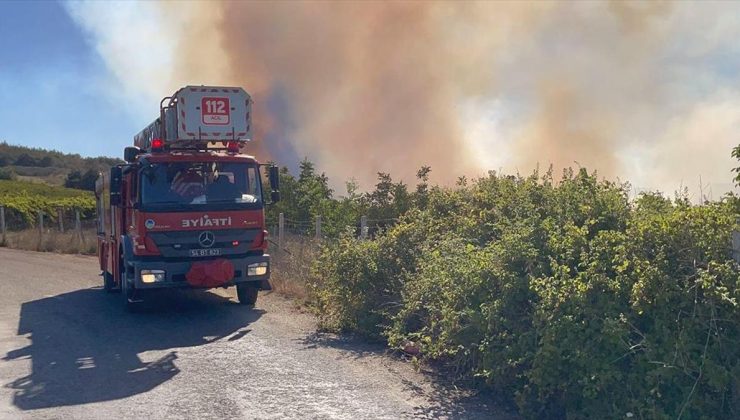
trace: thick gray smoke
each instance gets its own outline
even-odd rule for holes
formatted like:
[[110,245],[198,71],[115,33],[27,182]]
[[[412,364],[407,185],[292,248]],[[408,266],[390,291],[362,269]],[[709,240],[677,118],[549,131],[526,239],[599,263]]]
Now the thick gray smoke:
[[[99,51],[114,70],[120,61],[139,63],[151,56],[166,63],[156,75],[139,68],[115,69],[116,80],[130,91],[160,97],[182,84],[239,84],[255,97],[258,134],[255,152],[289,165],[306,155],[338,183],[352,176],[369,188],[377,171],[390,172],[410,182],[418,166],[431,164],[436,182],[451,183],[457,176],[482,174],[489,169],[525,172],[552,164],[557,168],[579,165],[598,170],[603,176],[632,181],[637,188],[661,189],[669,193],[683,185],[697,193],[699,176],[716,197],[731,188],[729,153],[740,137],[740,104],[737,37],[740,33],[738,6],[722,3],[696,5],[683,3],[409,2],[202,2],[128,5],[128,13],[113,14],[91,4],[69,6],[70,12],[93,36]],[[146,26],[149,18],[164,38],[127,36],[132,26]]]

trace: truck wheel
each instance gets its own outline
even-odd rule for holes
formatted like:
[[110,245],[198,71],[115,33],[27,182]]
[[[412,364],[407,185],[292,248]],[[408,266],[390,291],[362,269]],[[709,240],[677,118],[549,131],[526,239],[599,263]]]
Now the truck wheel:
[[257,287],[247,284],[237,284],[237,293],[238,299],[240,304],[245,305],[253,305],[256,303],[259,289]]
[[124,306],[127,311],[134,312],[137,310],[141,301],[136,299],[135,294],[135,290],[129,282],[128,279],[127,271],[125,268],[125,263],[122,263],[121,267],[121,289]]
[[108,293],[120,292],[120,288],[117,288],[114,282],[113,275],[109,273],[106,271],[103,272],[103,276],[104,290]]
[[123,278],[121,287],[122,291],[122,295],[124,306],[126,310],[131,312],[135,312],[139,305],[139,301],[135,300],[134,294],[134,290],[125,278],[124,280]]

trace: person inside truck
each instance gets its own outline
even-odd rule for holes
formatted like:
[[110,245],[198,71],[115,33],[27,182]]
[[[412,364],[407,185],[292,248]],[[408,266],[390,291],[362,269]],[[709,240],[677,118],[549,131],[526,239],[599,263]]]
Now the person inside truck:
[[143,203],[148,206],[180,204],[203,205],[213,204],[218,205],[259,203],[261,196],[258,168],[238,163],[190,162],[178,162],[176,163],[160,163],[151,165],[143,170],[142,190],[141,194]]
[[229,178],[229,176],[215,172],[215,180],[208,186],[206,194],[208,201],[234,201],[241,196],[241,191]]
[[194,202],[199,200],[204,194],[204,183],[203,178],[194,168],[184,168],[177,172],[172,181],[171,190],[186,202]]

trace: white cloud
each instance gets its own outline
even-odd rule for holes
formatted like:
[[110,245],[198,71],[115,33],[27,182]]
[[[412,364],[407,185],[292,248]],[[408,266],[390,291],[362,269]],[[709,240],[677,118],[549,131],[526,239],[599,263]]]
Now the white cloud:
[[89,36],[96,51],[103,59],[110,73],[104,91],[116,102],[122,101],[135,117],[151,119],[157,116],[159,100],[168,94],[174,61],[173,56],[177,42],[177,31],[170,32],[163,11],[157,4],[149,2],[104,2],[65,2],[65,8],[76,23],[82,27]]

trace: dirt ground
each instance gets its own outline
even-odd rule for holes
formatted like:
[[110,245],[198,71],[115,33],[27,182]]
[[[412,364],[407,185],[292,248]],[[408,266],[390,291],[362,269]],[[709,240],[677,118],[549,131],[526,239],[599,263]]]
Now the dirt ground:
[[352,419],[441,418],[509,418],[513,417],[480,397],[472,397],[413,369],[412,364],[385,353],[383,347],[350,338],[316,333],[314,317],[296,310],[292,302],[275,294],[262,294],[255,308],[237,305],[232,289],[207,292],[178,292],[156,297],[145,311],[132,314],[124,311],[120,295],[103,292],[95,257],[32,252],[0,248],[0,413],[0,419],[36,418],[70,418],[93,419],[116,418],[281,418]]

